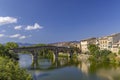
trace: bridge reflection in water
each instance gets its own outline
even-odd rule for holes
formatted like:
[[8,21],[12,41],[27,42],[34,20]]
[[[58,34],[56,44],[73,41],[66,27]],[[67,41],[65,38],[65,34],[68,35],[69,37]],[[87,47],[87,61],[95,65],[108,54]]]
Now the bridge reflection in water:
[[38,59],[37,63],[32,63],[31,65],[31,69],[40,70],[50,70],[64,67],[70,65],[72,65],[71,60],[66,58],[60,58],[56,61],[54,61],[50,59]]
[[46,70],[44,71],[48,70],[52,70],[60,68],[63,68],[67,66],[70,66],[76,63],[76,60],[71,59],[67,57],[60,57],[59,56],[58,61],[55,61],[51,59],[43,58],[42,59],[40,58],[39,57],[37,63],[32,61],[32,56],[29,54],[19,54],[19,59],[20,57],[19,63],[22,68],[26,68],[30,70],[41,70],[39,71],[43,70],[42,71]]

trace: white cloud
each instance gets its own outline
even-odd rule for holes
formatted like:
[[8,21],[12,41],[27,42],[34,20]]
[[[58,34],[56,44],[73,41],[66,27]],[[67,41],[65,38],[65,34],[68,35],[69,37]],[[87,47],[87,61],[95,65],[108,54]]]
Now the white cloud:
[[22,35],[18,34],[13,34],[15,35],[11,35],[8,37],[13,38],[18,38]]
[[15,35],[10,35],[7,37],[11,38],[24,39],[31,37],[31,35],[25,36],[26,35],[17,34],[13,34]]
[[6,16],[8,17],[0,17],[0,25],[3,25],[13,23],[17,23],[17,18],[11,17]]
[[24,29],[27,30],[36,30],[44,28],[37,23],[36,23],[32,26],[28,26]]
[[14,29],[17,30],[21,30],[22,26],[15,26]]
[[27,38],[27,36],[20,36],[19,39],[23,39]]
[[0,37],[4,37],[5,35],[4,34],[0,34]]

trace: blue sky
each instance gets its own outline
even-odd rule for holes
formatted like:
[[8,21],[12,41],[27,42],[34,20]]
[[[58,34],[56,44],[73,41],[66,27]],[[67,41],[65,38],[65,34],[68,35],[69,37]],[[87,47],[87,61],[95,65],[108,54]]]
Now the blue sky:
[[76,40],[81,41],[79,40],[91,37],[99,37],[111,34],[120,32],[120,0],[0,0],[0,43],[3,43],[11,41],[27,43],[49,43],[67,41],[72,41]]

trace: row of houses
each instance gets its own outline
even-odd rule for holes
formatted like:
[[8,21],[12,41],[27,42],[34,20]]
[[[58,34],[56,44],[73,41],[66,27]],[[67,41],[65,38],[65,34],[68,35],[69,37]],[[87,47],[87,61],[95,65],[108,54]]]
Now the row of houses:
[[101,50],[106,49],[112,51],[114,53],[118,53],[120,45],[120,33],[116,33],[118,34],[113,34],[111,35],[98,38],[93,38],[85,39],[80,41],[80,46],[81,50],[83,53],[88,51],[88,45],[91,44],[95,44],[99,46]]
[[94,44],[99,46],[101,50],[107,49],[108,50],[112,51],[114,53],[118,53],[120,46],[120,33],[115,33],[117,34],[112,34],[107,36],[96,38],[95,37],[86,39],[80,41],[76,41],[62,42],[52,43],[48,45],[56,46],[71,47],[76,47],[80,49],[82,53],[88,52],[89,51],[88,48],[89,43],[90,44]]

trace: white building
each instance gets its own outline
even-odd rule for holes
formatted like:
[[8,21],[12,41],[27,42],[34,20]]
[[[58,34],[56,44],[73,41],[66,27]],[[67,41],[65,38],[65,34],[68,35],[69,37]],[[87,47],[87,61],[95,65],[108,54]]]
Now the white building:
[[84,53],[88,51],[88,45],[91,44],[96,44],[97,43],[97,39],[95,38],[87,38],[89,39],[81,40],[80,43],[81,47],[81,51]]
[[[115,45],[118,45],[118,43],[120,39],[120,33],[116,33],[118,34],[113,34],[109,36],[102,37],[98,39],[99,43],[100,50],[101,48],[102,50],[105,49],[109,50],[113,52],[115,52],[115,48],[119,48]],[[117,50],[116,51],[117,53]]]

